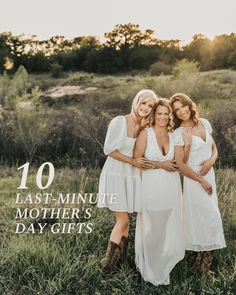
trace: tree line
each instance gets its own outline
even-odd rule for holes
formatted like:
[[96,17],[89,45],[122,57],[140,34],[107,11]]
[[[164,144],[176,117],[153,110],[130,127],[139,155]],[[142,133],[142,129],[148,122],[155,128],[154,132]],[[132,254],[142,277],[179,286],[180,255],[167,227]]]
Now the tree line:
[[85,71],[89,72],[110,74],[135,70],[147,70],[154,64],[159,63],[155,66],[162,68],[164,72],[177,61],[185,58],[189,60],[198,62],[201,70],[209,70],[227,68],[236,69],[236,33],[220,35],[211,40],[201,34],[194,35],[190,43],[183,46],[180,40],[160,40],[154,36],[154,31],[149,29],[142,31],[137,24],[117,24],[112,31],[104,34],[106,42],[101,43],[96,36],[82,36],[69,40],[62,36],[55,36],[47,40],[40,41],[34,36],[27,38],[23,35],[14,36],[11,32],[0,33],[0,70],[2,74],[5,70],[12,72],[16,71],[19,65],[23,65],[29,73],[34,73],[47,72],[54,68],[54,71]]

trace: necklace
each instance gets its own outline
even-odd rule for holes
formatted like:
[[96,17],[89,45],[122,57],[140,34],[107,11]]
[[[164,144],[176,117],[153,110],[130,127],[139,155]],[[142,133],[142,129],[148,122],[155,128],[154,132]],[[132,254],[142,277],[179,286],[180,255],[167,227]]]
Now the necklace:
[[195,123],[193,126],[187,126],[189,125],[184,126],[186,125],[181,125],[181,127],[192,129],[196,127]]

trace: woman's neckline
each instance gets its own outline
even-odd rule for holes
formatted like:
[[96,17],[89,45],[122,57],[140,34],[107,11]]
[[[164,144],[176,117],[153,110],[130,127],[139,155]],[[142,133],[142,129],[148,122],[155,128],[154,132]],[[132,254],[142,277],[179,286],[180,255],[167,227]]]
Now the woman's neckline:
[[157,138],[156,133],[153,127],[151,127],[152,131],[153,131],[153,135],[154,135],[157,146],[159,151],[163,157],[167,157],[170,151],[170,143],[171,145],[170,140],[170,134],[168,131],[166,135],[167,135],[169,139],[168,150],[168,152],[164,155],[163,151],[162,150],[159,145]]
[[[207,131],[205,126],[202,122],[201,117],[199,120],[200,123],[203,127],[205,134],[204,133],[204,138],[201,137],[197,135],[191,134],[191,136],[199,138],[205,143],[207,142]],[[179,126],[182,128],[188,128],[190,127],[184,126]],[[194,126],[189,129],[191,129],[195,127],[197,125],[194,125]]]

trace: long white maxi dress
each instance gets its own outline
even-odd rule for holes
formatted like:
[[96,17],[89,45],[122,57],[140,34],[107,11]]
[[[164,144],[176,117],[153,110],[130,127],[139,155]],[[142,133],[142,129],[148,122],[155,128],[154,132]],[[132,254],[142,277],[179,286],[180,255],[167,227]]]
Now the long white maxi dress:
[[[185,250],[183,231],[181,217],[181,209],[182,197],[180,177],[178,172],[169,172],[163,169],[155,169],[142,172],[142,201],[141,199],[142,212],[138,213],[137,217],[135,241],[135,255],[136,265],[145,281],[148,281],[157,286],[161,284],[169,284],[169,275],[174,266],[185,256]],[[164,156],[159,148],[153,128],[147,128],[147,144],[145,153],[145,157],[150,160],[159,161],[173,160],[174,156],[174,148],[172,134],[169,134],[169,149],[168,154]]]
[[[127,212],[131,213],[140,211],[141,178],[140,170],[127,163],[120,161],[108,156],[105,163],[100,176],[99,184],[98,207],[106,207],[113,211],[120,212]],[[118,116],[112,119],[108,127],[104,147],[104,153],[107,155],[113,151],[117,150],[124,155],[132,157],[133,155],[133,151],[136,139],[127,136],[127,124],[125,116]]]
[[[226,245],[223,230],[221,217],[218,205],[214,169],[212,167],[204,178],[213,186],[213,192],[211,196],[209,196],[199,183],[187,177],[184,177],[183,191],[184,201],[184,225],[186,244],[186,250],[201,251],[208,251],[225,247]],[[205,119],[201,118],[200,121],[204,127],[206,136],[204,140],[198,136],[192,135],[192,142],[188,160],[186,164],[195,172],[199,172],[201,162],[208,159],[212,156],[212,146],[213,140],[211,135],[212,131],[212,128],[209,122]],[[173,133],[175,142],[175,145],[183,146],[184,144],[182,136],[182,127],[178,127]]]

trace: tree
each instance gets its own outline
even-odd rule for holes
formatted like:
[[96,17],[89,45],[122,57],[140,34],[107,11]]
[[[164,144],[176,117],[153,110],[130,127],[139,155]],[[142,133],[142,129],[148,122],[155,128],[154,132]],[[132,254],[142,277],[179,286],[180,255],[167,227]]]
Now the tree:
[[3,73],[6,68],[5,67],[6,59],[8,58],[12,60],[13,63],[13,56],[11,50],[11,48],[9,44],[9,39],[11,35],[11,33],[1,33],[0,36],[0,73]]
[[190,60],[197,61],[200,63],[200,66],[202,70],[207,70],[211,69],[211,59],[212,47],[212,43],[208,38],[201,34],[195,34],[192,38],[192,39],[191,43],[185,46],[184,49],[184,56]]
[[157,44],[157,39],[153,36],[155,31],[148,29],[143,32],[140,29],[138,24],[134,24],[130,23],[127,24],[120,24],[116,25],[112,32],[105,33],[105,38],[107,38],[107,40],[105,44],[105,46],[109,47],[113,47],[117,49],[126,48],[130,48],[135,47],[141,45],[152,45]]
[[230,59],[229,56],[233,55],[233,53],[236,47],[236,34],[233,33],[229,35],[220,35],[215,37],[213,41],[212,54],[212,68],[215,69],[227,68],[231,66],[230,62],[234,61]]
[[94,71],[100,72],[102,73],[109,74],[114,73],[120,71],[123,67],[123,62],[118,51],[114,48],[103,47],[98,51],[95,53],[93,51],[93,55],[88,56],[89,59],[87,61],[87,66],[90,66],[90,69],[92,69],[91,65],[95,63],[95,66]]

